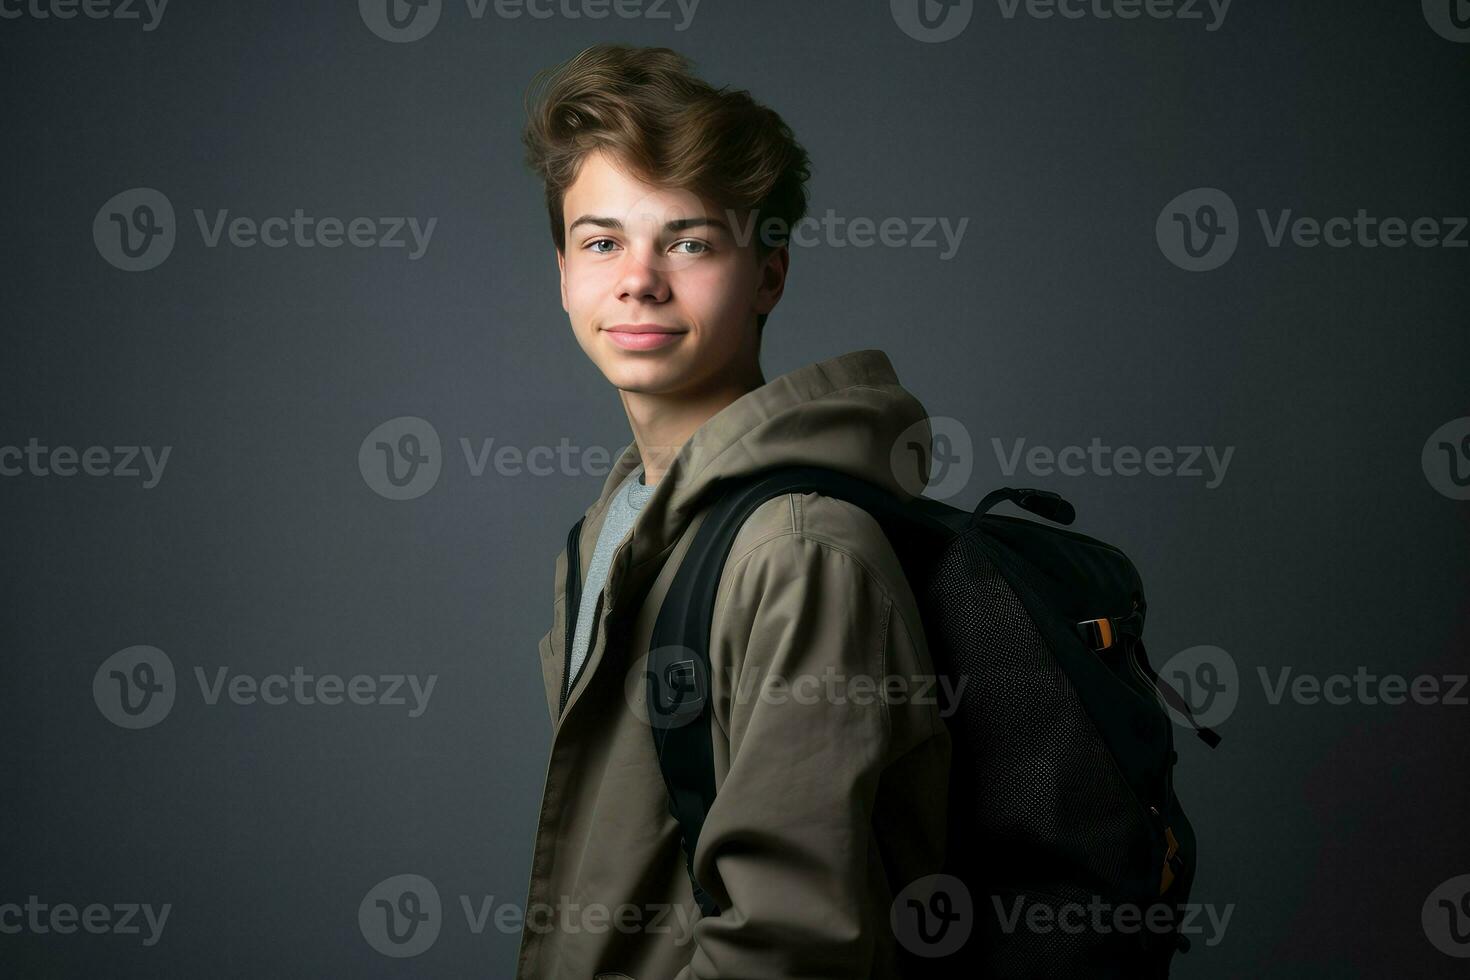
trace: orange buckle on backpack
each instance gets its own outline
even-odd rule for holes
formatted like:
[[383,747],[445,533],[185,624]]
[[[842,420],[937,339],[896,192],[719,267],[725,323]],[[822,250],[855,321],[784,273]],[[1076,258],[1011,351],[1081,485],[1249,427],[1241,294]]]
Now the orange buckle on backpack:
[[1165,827],[1165,834],[1167,849],[1161,879],[1160,894],[1165,894],[1176,878],[1176,873],[1183,873],[1183,860],[1179,856],[1179,844],[1173,832],[1171,827]]
[[1107,617],[1080,622],[1078,627],[1089,646],[1096,652],[1109,649],[1115,642],[1116,636],[1111,619]]

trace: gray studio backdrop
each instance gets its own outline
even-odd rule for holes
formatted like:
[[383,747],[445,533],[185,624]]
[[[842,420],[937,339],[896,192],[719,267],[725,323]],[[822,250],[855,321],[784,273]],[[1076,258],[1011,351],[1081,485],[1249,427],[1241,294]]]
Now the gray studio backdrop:
[[[812,222],[798,231],[788,292],[766,329],[766,377],[853,349],[884,348],[943,436],[936,493],[967,507],[997,484],[1042,485],[1074,500],[1082,529],[1128,549],[1150,588],[1149,649],[1226,738],[1217,752],[1181,735],[1179,787],[1202,841],[1195,948],[1176,968],[1187,978],[1458,976],[1470,951],[1466,674],[1470,433],[1466,150],[1470,1],[1146,0],[807,2],[596,0],[257,3],[0,0],[5,235],[0,380],[0,778],[0,977],[511,977],[551,728],[535,648],[550,622],[553,557],[629,434],[616,398],[577,349],[561,309],[540,189],[520,162],[521,95],[533,72],[604,39],[679,48],[714,82],[747,88],[781,112],[813,155]],[[414,895],[425,932],[408,948],[384,936],[377,900]]]

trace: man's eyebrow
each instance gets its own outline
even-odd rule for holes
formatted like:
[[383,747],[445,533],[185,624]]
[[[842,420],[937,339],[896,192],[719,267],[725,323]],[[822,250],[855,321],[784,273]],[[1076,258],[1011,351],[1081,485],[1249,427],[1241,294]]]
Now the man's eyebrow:
[[[727,223],[717,218],[698,216],[672,220],[665,224],[664,230],[670,232],[680,232],[694,227],[707,226],[719,228],[729,233],[730,229]],[[623,230],[623,223],[619,218],[593,215],[583,215],[574,220],[569,227],[569,232],[574,231],[581,225],[590,225],[611,230]]]

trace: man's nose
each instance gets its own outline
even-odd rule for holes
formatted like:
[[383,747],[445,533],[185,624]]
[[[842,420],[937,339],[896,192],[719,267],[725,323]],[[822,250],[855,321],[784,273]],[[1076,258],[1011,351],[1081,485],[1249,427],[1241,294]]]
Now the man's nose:
[[650,246],[636,246],[627,248],[624,254],[619,282],[620,298],[648,300],[662,302],[668,298],[669,288],[666,271],[659,262],[657,254]]

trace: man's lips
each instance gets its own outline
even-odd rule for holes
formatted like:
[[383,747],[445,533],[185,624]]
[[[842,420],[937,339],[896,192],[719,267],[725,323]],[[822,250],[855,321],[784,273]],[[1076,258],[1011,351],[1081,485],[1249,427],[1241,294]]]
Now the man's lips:
[[649,350],[663,347],[674,343],[686,332],[678,329],[655,324],[621,324],[603,329],[614,344],[629,350]]

